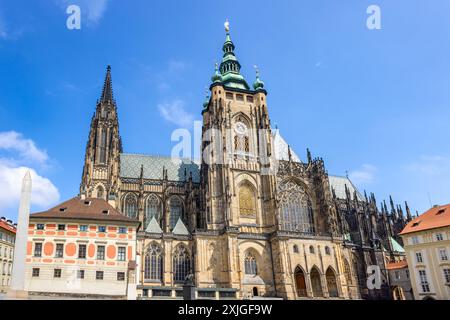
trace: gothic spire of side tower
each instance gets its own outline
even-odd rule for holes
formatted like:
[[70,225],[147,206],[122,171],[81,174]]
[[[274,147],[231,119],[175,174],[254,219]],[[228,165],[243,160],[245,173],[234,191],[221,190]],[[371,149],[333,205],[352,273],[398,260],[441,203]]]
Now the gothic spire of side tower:
[[119,162],[119,155],[122,151],[122,144],[119,132],[119,126],[117,112],[117,106],[113,96],[111,68],[108,65],[101,96],[97,103],[95,112],[91,120],[91,123],[86,150],[82,179],[80,186],[80,195],[87,197],[96,197],[113,201],[117,192],[118,184]]

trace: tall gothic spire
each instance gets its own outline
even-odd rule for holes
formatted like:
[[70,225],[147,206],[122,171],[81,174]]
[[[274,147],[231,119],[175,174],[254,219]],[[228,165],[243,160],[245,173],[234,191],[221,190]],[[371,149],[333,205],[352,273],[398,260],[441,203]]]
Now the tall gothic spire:
[[112,82],[111,75],[111,67],[112,66],[108,65],[103,88],[101,97],[100,102],[104,103],[111,102],[111,103],[114,101],[113,96]]

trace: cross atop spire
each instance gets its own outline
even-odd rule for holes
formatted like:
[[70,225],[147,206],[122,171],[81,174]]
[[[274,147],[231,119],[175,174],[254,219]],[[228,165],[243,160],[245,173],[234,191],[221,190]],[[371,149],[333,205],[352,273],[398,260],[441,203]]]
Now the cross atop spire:
[[111,104],[114,100],[113,95],[112,83],[111,74],[111,67],[112,66],[108,65],[103,88],[100,102],[111,102]]

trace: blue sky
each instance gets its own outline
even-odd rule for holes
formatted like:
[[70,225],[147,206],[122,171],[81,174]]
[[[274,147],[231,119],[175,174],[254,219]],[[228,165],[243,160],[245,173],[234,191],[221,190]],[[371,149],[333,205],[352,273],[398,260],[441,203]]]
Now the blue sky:
[[[111,63],[114,92],[119,108],[120,129],[125,152],[169,155],[174,144],[170,139],[173,130],[195,119],[199,119],[205,92],[214,70],[214,62],[221,59],[221,49],[225,36],[223,26],[226,17],[230,20],[232,37],[244,76],[251,83],[254,79],[253,65],[258,65],[269,94],[268,103],[272,124],[277,124],[283,136],[301,158],[305,159],[306,147],[310,148],[314,156],[323,157],[329,174],[344,175],[347,171],[360,190],[374,191],[379,202],[391,194],[396,202],[408,201],[412,210],[424,211],[432,204],[449,203],[450,175],[449,125],[450,111],[450,2],[446,0],[424,1],[367,1],[363,0],[341,1],[160,1],[74,0],[0,1],[0,189],[0,214],[16,219],[20,178],[28,167],[34,171],[33,211],[45,209],[78,193],[90,120],[102,87],[106,66]],[[66,9],[69,4],[79,4],[82,12],[81,30],[68,30]],[[381,30],[370,30],[366,27],[367,7],[376,3],[381,9]]]

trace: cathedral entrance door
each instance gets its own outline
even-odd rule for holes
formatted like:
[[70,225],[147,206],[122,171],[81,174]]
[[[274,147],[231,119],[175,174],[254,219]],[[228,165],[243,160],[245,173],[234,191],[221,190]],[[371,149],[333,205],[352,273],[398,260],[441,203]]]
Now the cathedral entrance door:
[[297,292],[297,295],[300,297],[307,297],[306,285],[305,276],[303,272],[300,268],[297,267],[295,273],[295,280]]
[[332,297],[339,297],[338,289],[337,287],[336,278],[334,273],[332,269],[328,268],[326,272],[327,288],[328,286],[329,296]]
[[323,297],[323,292],[321,284],[321,280],[319,271],[314,267],[311,271],[310,275],[313,292],[313,296],[316,297]]

